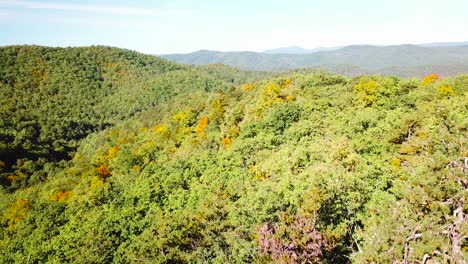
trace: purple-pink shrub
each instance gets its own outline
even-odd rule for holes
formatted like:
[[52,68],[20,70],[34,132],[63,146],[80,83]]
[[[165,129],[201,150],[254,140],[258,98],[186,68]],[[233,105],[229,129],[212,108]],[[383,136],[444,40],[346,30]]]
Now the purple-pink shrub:
[[320,232],[315,229],[315,221],[314,219],[301,216],[295,216],[290,223],[267,223],[257,230],[259,237],[260,254],[270,256],[272,260],[288,263],[311,263],[319,261],[322,254],[322,247],[326,245],[326,241],[320,233]]

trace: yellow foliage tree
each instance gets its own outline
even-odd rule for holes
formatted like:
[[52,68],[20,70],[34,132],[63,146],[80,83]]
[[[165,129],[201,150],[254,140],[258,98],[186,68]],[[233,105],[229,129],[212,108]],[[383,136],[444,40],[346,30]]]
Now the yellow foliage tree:
[[222,120],[224,116],[225,109],[221,100],[219,99],[215,99],[211,101],[211,105],[209,109],[209,115],[210,121],[211,123],[216,124]]
[[291,79],[287,79],[281,84],[281,88],[284,89],[286,89],[290,87],[292,85],[292,81]]
[[164,139],[166,139],[170,137],[170,133],[167,125],[163,123],[161,124],[159,124],[153,127],[152,130],[154,132],[157,134],[161,135]]
[[8,176],[7,175],[7,179],[11,182],[15,181],[17,178],[17,176],[13,174],[12,174]]
[[225,148],[229,148],[232,144],[232,139],[229,137],[224,137],[221,142],[222,142],[222,143]]
[[208,125],[209,121],[207,117],[202,117],[199,122],[196,128],[196,133],[199,138],[204,138],[205,136],[205,129]]
[[433,83],[437,80],[439,79],[439,75],[434,73],[435,74],[431,74],[424,77],[422,81],[422,85],[425,86],[426,86]]
[[248,83],[241,85],[241,89],[246,92],[250,91],[254,89],[254,84],[252,83]]
[[73,191],[71,190],[63,190],[65,191],[60,191],[51,196],[51,200],[58,202],[63,202],[67,200],[73,196]]
[[173,115],[173,120],[177,123],[179,123],[185,125],[189,119],[190,111],[182,111],[184,112],[179,112]]
[[111,147],[108,151],[107,159],[110,160],[115,157],[115,156],[118,152],[121,149],[117,146],[112,146],[114,147]]
[[28,212],[32,209],[32,205],[30,201],[28,199],[18,198],[13,204],[8,207],[6,211],[5,218],[7,219],[9,228],[14,226],[25,218]]
[[212,106],[219,114],[223,114],[225,111],[224,106],[222,104],[221,100],[217,99],[216,99],[212,101]]
[[371,80],[360,79],[359,83],[354,86],[354,91],[364,102],[366,106],[371,106],[374,102],[376,98],[376,92],[378,85],[377,81]]
[[256,110],[257,114],[260,114],[265,110],[271,107],[276,104],[281,103],[285,102],[284,101],[280,94],[281,90],[281,88],[276,84],[270,83],[261,90],[260,98],[257,102],[257,106]]
[[94,190],[99,188],[100,187],[104,184],[104,182],[100,177],[96,176],[91,179],[90,190]]
[[454,94],[454,90],[453,90],[452,86],[448,85],[442,85],[438,86],[438,91],[439,97],[448,97]]
[[188,109],[188,110],[180,112],[174,114],[172,118],[173,118],[174,131],[172,135],[171,135],[175,141],[176,141],[178,145],[185,137],[190,135],[193,131],[192,125],[194,120],[195,114],[191,109]]

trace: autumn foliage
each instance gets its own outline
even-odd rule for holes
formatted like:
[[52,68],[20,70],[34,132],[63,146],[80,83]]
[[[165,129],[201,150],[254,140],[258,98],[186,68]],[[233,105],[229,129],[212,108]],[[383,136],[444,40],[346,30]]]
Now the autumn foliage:
[[28,212],[32,209],[32,205],[30,201],[27,199],[22,198],[18,198],[13,204],[8,207],[5,216],[6,220],[7,219],[9,228],[14,226],[25,218]]
[[448,85],[440,85],[438,88],[438,93],[440,97],[446,97],[450,96],[454,94],[454,90],[453,90],[452,86]]
[[109,168],[107,164],[102,164],[96,169],[98,174],[102,177],[106,177],[110,175],[111,173]]
[[290,87],[292,84],[292,80],[290,79],[286,79],[283,83],[282,81],[281,87],[282,89],[286,89]]
[[431,74],[424,77],[422,81],[422,85],[425,86],[426,86],[433,83],[439,79],[439,75],[435,73],[433,74]]
[[202,117],[199,122],[196,128],[196,132],[197,136],[201,138],[205,137],[205,129],[208,125],[209,121],[207,117]]
[[118,152],[120,150],[119,146],[115,146],[111,147],[108,151],[107,159],[109,160],[115,157],[115,156]]
[[222,142],[223,146],[227,148],[231,146],[232,142],[232,139],[229,137],[224,137],[221,142]]
[[51,196],[51,200],[58,202],[63,202],[67,200],[73,196],[73,191],[71,190],[62,190],[64,191],[60,191]]
[[[423,87],[422,79],[379,76],[344,77],[308,70],[280,73],[247,73],[237,69],[169,64],[156,58],[128,51],[102,47],[77,49],[14,47],[0,54],[0,83],[4,96],[0,129],[0,263],[347,263],[466,263],[468,258],[467,235],[467,157],[468,75],[441,78],[430,77],[432,84]],[[46,80],[39,80],[37,88],[31,74],[32,67],[47,73]],[[44,57],[45,66],[36,67],[37,57]]]
[[246,92],[250,91],[254,89],[254,84],[252,83],[248,83],[241,85],[241,89]]
[[374,102],[376,98],[376,92],[378,85],[377,81],[371,80],[360,79],[359,83],[354,86],[354,91],[365,104],[367,106],[371,106]]

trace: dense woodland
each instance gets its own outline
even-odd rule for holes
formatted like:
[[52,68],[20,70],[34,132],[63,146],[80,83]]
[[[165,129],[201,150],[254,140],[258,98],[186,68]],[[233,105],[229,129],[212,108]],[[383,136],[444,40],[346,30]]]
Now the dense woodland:
[[311,70],[274,73],[244,71],[222,65],[196,66],[179,65],[153,56],[110,47],[56,48],[33,46],[0,47],[0,226],[0,263],[388,263],[468,263],[468,74],[444,78],[435,73],[421,79],[374,75],[347,77]]

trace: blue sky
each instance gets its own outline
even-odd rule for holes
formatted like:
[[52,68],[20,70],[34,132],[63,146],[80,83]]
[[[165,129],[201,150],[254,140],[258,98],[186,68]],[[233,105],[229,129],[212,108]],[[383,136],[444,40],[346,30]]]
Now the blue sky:
[[34,44],[52,46],[71,46],[106,45],[126,48],[152,54],[183,53],[203,49],[227,51],[247,50],[260,51],[272,48],[296,45],[306,48],[339,46],[353,44],[370,44],[383,45],[409,43],[421,43],[451,41],[468,41],[468,0],[462,0],[307,0],[239,0],[233,1],[211,0],[190,1],[186,0],[132,1],[121,1],[99,0],[95,1],[75,0],[64,1],[52,0],[0,0],[0,46],[18,44]]

